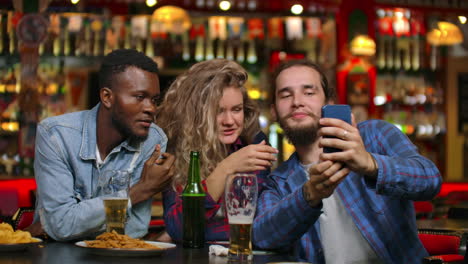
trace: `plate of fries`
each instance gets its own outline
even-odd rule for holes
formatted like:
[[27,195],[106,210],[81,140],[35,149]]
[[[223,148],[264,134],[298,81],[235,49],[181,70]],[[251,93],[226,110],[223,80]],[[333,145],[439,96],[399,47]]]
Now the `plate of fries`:
[[82,248],[86,248],[90,253],[107,256],[125,256],[129,257],[134,256],[150,256],[159,255],[170,249],[176,248],[175,244],[151,241],[146,241],[139,239],[135,239],[125,235],[118,234],[114,231],[110,232],[106,232],[96,237],[96,240],[88,240],[76,242],[75,245]]
[[14,231],[12,226],[7,223],[0,223],[0,252],[6,252],[23,250],[32,245],[40,244],[42,241],[41,239],[32,237],[31,234],[27,231],[18,230]]

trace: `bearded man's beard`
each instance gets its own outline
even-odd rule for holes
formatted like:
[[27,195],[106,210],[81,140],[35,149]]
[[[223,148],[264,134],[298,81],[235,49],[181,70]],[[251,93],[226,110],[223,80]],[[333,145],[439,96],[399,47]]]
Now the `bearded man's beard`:
[[[280,118],[279,122],[284,131],[287,138],[294,146],[304,146],[314,144],[317,139],[317,134],[319,126],[318,126],[317,122],[312,122],[314,123],[304,126],[292,127],[288,126],[286,120],[290,117],[289,115],[283,118]],[[314,117],[312,113],[308,115]],[[316,117],[315,120],[319,120]]]

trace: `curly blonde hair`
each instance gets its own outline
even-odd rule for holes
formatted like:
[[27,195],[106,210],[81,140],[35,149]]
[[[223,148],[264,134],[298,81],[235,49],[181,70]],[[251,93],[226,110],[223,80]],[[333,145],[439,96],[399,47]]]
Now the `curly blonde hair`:
[[248,97],[245,86],[248,76],[247,72],[236,62],[224,59],[214,59],[195,64],[186,72],[178,76],[169,88],[162,103],[158,108],[156,122],[165,132],[168,138],[168,144],[167,151],[175,155],[175,166],[176,170],[173,182],[173,187],[182,186],[186,184],[190,155],[190,151],[200,151],[201,178],[205,179],[223,159],[228,156],[229,147],[221,143],[218,137],[217,116],[219,108],[219,102],[222,97],[224,89],[230,87],[240,88],[243,97],[244,115],[244,127],[240,137],[243,142],[247,144],[252,143],[254,137],[260,130],[258,119],[259,113],[257,106],[253,100]]

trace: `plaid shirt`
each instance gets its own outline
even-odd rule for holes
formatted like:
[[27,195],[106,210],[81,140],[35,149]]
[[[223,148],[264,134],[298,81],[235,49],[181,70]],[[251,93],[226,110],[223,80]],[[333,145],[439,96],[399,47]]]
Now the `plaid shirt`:
[[[205,204],[206,214],[205,241],[225,241],[229,240],[229,224],[225,210],[219,210],[224,207],[224,195],[222,195],[218,201],[214,201],[207,191],[205,179],[201,181],[202,185],[206,194]],[[175,192],[171,187],[163,193],[164,217],[167,232],[173,240],[180,242],[182,239],[182,201],[181,194],[183,190],[182,186],[179,186]],[[270,170],[256,171],[257,177],[258,185],[260,194],[260,192],[267,176],[270,172]],[[233,145],[233,152],[236,151],[247,145],[242,143],[239,138]],[[259,133],[252,144],[256,144],[263,140],[266,140],[266,136],[262,133]]]
[[[335,190],[352,220],[379,257],[386,263],[419,263],[427,254],[418,237],[412,200],[427,200],[433,198],[439,191],[442,180],[437,167],[429,160],[418,154],[417,149],[395,126],[380,120],[372,120],[359,123],[358,128],[366,148],[373,156],[378,164],[378,175],[376,181],[370,181],[352,171]],[[291,251],[297,259],[318,263],[325,263],[323,250],[320,239],[319,217],[321,213],[321,206],[314,208],[310,207],[304,198],[301,186],[308,180],[296,153],[271,174],[259,199],[253,230],[253,241],[256,246],[267,249],[279,249]]]

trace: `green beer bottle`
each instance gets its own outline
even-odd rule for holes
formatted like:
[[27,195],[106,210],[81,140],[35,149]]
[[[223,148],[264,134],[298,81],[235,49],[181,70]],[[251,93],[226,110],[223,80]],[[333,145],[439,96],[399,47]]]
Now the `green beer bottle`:
[[191,151],[187,185],[185,187],[182,193],[183,209],[183,247],[190,248],[203,248],[205,241],[205,210],[204,203],[206,195],[200,182],[200,173],[199,152],[195,151]]

